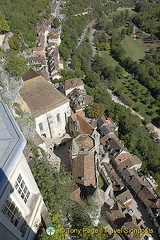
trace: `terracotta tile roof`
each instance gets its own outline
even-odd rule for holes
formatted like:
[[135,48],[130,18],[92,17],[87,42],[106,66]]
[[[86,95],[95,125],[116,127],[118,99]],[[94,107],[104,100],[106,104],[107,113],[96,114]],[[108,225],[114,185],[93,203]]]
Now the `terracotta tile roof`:
[[36,63],[44,65],[46,65],[46,62],[44,57],[34,56],[35,57],[30,57],[28,58],[28,62],[31,64]]
[[33,51],[39,52],[40,50],[40,52],[45,50],[44,49],[43,47],[33,47],[32,50]]
[[95,171],[95,165],[94,156],[94,152],[89,153],[91,154],[83,155],[79,155],[75,158],[73,160],[73,173],[74,181],[77,183],[82,184],[86,186],[94,185],[96,184]]
[[116,198],[121,201],[125,204],[127,202],[129,201],[127,200],[131,200],[133,197],[130,192],[131,191],[128,190],[124,191],[118,195],[117,194]]
[[111,164],[104,162],[102,164],[105,168],[108,174],[113,185],[118,186],[119,186],[119,189],[124,187],[124,186],[120,178],[116,172],[115,171]]
[[83,81],[79,78],[73,78],[71,79],[65,80],[64,83],[64,89],[67,90],[72,88],[76,88],[76,87],[84,85]]
[[126,151],[127,151],[127,150],[121,142],[117,137],[116,135],[112,134],[109,134],[105,135],[105,136],[101,138],[101,144],[105,147],[103,148],[109,152],[109,155],[111,155],[115,157],[117,157],[123,150]]
[[140,229],[137,225],[132,222],[134,221],[129,221],[131,222],[125,222],[123,226],[122,227],[123,230],[124,228],[126,233],[126,229],[130,230],[132,230],[130,229],[135,230],[134,234],[127,234],[128,238],[128,239],[133,240],[140,240],[142,238],[142,234],[137,233],[136,230]]
[[120,153],[115,159],[116,162],[121,170],[122,170],[127,167],[130,168],[134,166],[135,165],[139,164],[141,165],[142,163],[140,159],[135,155],[131,154],[129,152],[127,153]]
[[79,150],[84,149],[88,149],[88,151],[92,149],[94,146],[94,140],[88,135],[79,135],[78,137],[74,139],[76,143],[79,148]]
[[145,186],[143,186],[143,187],[138,193],[138,195],[143,201],[146,205],[146,206],[151,207],[157,202],[156,198],[152,192]]
[[94,128],[86,121],[85,116],[84,116],[82,111],[79,111],[79,112],[73,115],[72,116],[73,121],[78,121],[79,125],[78,133],[81,134],[92,134],[94,130]]
[[31,68],[23,75],[22,79],[23,77],[23,81],[26,81],[32,78],[34,78],[38,76],[39,76],[39,74]]
[[114,124],[114,121],[110,118],[108,117],[105,122],[108,124]]
[[118,228],[122,226],[126,221],[126,218],[123,214],[121,208],[117,202],[116,202],[113,207],[114,208],[110,209],[107,211],[106,212],[107,217],[111,220],[110,221],[114,223]]
[[[30,79],[29,79],[25,77],[31,74],[27,73],[24,76],[25,81],[23,86],[20,91],[20,94],[25,102],[26,102],[31,111],[33,117],[35,117],[35,118],[48,112],[70,101],[69,100],[69,99],[55,88],[54,85],[47,81],[40,75],[37,76]],[[33,73],[34,70],[30,71]],[[35,75],[37,75],[36,72]]]

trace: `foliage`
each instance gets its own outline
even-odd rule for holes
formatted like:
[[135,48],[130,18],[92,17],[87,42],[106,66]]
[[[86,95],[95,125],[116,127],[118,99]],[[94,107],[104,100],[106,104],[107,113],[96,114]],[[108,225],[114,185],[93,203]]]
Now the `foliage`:
[[9,44],[10,48],[15,50],[18,51],[20,47],[18,37],[12,36],[14,37],[10,37],[9,40]]
[[50,1],[51,0],[37,0],[33,1],[29,0],[20,0],[22,1],[14,0],[16,1],[8,0],[4,0],[0,1],[0,8],[5,16],[5,17],[10,28],[10,31],[13,32],[14,36],[19,38],[19,43],[22,49],[26,47],[25,46],[24,42],[28,44],[29,47],[32,47],[35,42],[36,38],[36,26],[37,22],[41,21],[46,15],[45,8],[48,12],[48,5]]
[[63,59],[66,61],[67,61],[69,57],[69,53],[70,53],[68,48],[67,47],[67,46],[62,43],[61,43],[58,48],[59,50],[60,55],[62,58]]
[[89,87],[93,87],[93,88],[97,86],[100,81],[100,77],[99,76],[96,72],[92,71],[91,71],[89,72],[88,72],[84,80],[84,81]]
[[2,34],[7,32],[11,29],[10,28],[5,18],[5,15],[1,13],[0,14],[0,33],[2,33]]
[[54,18],[52,22],[52,23],[55,28],[59,27],[60,23],[60,22],[58,18]]
[[100,51],[107,51],[111,48],[109,43],[105,42],[103,42],[99,44],[99,47]]
[[103,103],[94,103],[92,106],[87,109],[87,113],[89,116],[89,117],[93,118],[97,118],[102,116],[103,114],[104,116],[104,112],[106,108]]
[[61,71],[61,75],[63,76],[63,80],[72,79],[70,78],[75,78],[76,76],[74,73],[74,72],[64,69],[62,70]]
[[36,240],[45,240],[49,239],[58,240],[67,240],[68,238],[65,234],[65,230],[62,225],[61,220],[63,216],[59,213],[54,213],[56,214],[49,214],[52,222],[55,229],[56,230],[54,235],[50,236],[47,235],[45,231],[37,235]]
[[152,1],[154,2],[148,1],[140,1],[136,3],[135,9],[138,13],[136,15],[133,19],[133,22],[144,31],[147,32],[151,33],[155,35],[159,38],[159,17],[160,7],[159,2],[158,0],[156,1]]
[[64,4],[64,8],[62,12],[66,14],[68,15],[66,16],[74,15],[74,14],[83,12],[84,10],[90,6],[90,2],[91,2],[90,0],[86,0],[80,1],[82,0],[76,0],[76,5],[74,0],[69,0],[71,1],[66,1],[65,6]]
[[17,76],[23,76],[24,74],[28,69],[27,64],[27,60],[22,57],[18,56],[14,51],[10,51],[7,56],[7,62],[5,68],[7,70],[11,73]]

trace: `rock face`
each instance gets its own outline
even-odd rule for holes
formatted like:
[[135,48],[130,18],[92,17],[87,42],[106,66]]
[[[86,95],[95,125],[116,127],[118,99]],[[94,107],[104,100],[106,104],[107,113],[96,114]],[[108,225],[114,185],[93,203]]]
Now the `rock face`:
[[2,49],[2,50],[6,51],[10,49],[9,43],[8,42],[9,38],[13,36],[13,33],[11,32],[7,34],[6,35],[3,42],[1,47]]
[[[23,81],[21,77],[17,77],[8,73],[4,68],[5,62],[4,58],[0,59],[1,66],[0,67],[0,100],[3,100],[8,106],[12,112],[16,120],[26,139],[33,139],[35,132],[35,124],[34,120],[31,116],[30,111],[28,107],[23,101],[19,95],[19,91],[23,85]],[[22,105],[22,110],[21,108]]]

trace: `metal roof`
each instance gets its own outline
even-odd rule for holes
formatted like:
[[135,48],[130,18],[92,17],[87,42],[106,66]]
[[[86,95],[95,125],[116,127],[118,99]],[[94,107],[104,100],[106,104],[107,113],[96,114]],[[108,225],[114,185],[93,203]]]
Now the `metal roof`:
[[16,122],[7,105],[2,101],[0,101],[0,191],[3,188],[6,181],[9,177],[20,156],[21,155],[26,143],[26,141]]

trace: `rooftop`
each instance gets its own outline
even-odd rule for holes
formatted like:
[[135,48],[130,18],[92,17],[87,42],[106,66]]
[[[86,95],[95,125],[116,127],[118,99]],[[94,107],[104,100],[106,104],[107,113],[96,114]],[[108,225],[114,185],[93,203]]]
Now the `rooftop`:
[[65,80],[64,83],[64,89],[67,90],[71,88],[76,88],[76,87],[84,85],[83,81],[79,78],[73,78],[71,79]]
[[47,81],[42,76],[37,73],[32,69],[31,69],[23,76],[24,84],[20,91],[20,94],[25,102],[26,102],[31,111],[33,117],[38,117],[70,101],[69,100],[69,99],[55,88],[54,85]]
[[72,114],[72,119],[75,123],[77,120],[78,126],[79,124],[78,128],[79,127],[77,131],[78,131],[79,134],[92,134],[94,130],[94,128],[86,121],[85,116],[84,116],[82,111],[79,111],[79,112],[73,115]]
[[74,181],[77,183],[82,184],[86,186],[94,185],[96,184],[95,171],[94,154],[94,152],[89,153],[91,154],[83,155],[79,155],[75,158],[73,160],[73,171]]
[[0,104],[0,173],[1,171],[0,178],[0,191],[3,186],[4,186],[5,182],[5,179],[9,177],[20,156],[21,155],[26,143],[25,139],[13,117],[9,109],[5,103],[1,101]]
[[127,168],[133,167],[133,166],[138,164],[142,164],[141,160],[135,155],[131,154],[128,152],[124,153],[122,153],[118,155],[115,159],[116,163],[120,166],[118,167],[123,170],[124,168],[129,167]]
[[113,157],[117,157],[123,150],[125,151],[127,150],[121,142],[117,137],[116,135],[112,134],[109,134],[105,135],[105,136],[101,138],[101,142],[104,147],[104,149],[105,149],[110,153],[108,154],[115,156]]
[[94,139],[88,135],[87,134],[81,135],[83,134],[79,135],[73,140],[76,142],[76,143],[79,149],[79,151],[84,151],[85,149],[89,151],[94,147]]

